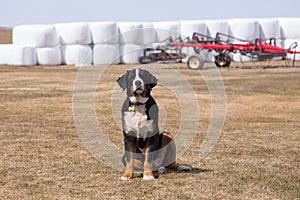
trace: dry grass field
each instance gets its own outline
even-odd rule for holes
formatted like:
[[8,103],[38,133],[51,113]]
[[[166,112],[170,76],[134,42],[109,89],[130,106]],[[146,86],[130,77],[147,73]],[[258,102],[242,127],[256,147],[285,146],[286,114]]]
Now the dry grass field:
[[[38,66],[26,67],[0,66],[0,199],[7,199],[300,199],[300,67],[285,67],[283,63],[273,61],[269,63],[248,63],[244,65],[235,62],[231,68],[220,70],[226,90],[226,118],[221,138],[211,153],[203,160],[199,160],[199,148],[209,124],[211,112],[210,96],[206,86],[198,72],[189,69],[183,64],[174,64],[170,65],[188,80],[197,94],[200,110],[200,125],[196,137],[183,156],[178,159],[180,163],[188,164],[194,168],[191,173],[180,173],[172,172],[161,175],[153,181],[144,181],[139,177],[129,181],[120,181],[122,173],[108,167],[89,152],[81,141],[73,120],[72,105],[72,96],[75,79],[79,68],[71,66]],[[95,111],[99,122],[105,126],[104,131],[108,138],[118,146],[122,147],[122,134],[111,114],[111,99],[112,91],[116,84],[115,80],[128,69],[136,67],[132,65],[117,65],[108,67],[97,86]],[[153,91],[154,98],[167,114],[166,125],[160,129],[175,133],[179,127],[180,109],[175,95],[159,84]],[[207,70],[212,70],[209,63]]]

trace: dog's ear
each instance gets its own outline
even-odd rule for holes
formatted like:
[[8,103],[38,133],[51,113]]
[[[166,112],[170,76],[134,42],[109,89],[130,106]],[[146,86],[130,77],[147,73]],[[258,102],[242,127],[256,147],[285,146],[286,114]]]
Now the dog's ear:
[[155,76],[148,72],[147,77],[148,77],[147,84],[150,88],[150,89],[154,88],[157,84],[157,78]]
[[127,87],[127,79],[128,73],[125,74],[117,79],[117,82],[122,89],[124,91]]

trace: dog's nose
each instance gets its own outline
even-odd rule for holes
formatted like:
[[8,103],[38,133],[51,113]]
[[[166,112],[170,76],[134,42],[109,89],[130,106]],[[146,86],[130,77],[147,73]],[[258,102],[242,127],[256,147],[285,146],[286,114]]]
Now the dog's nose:
[[139,80],[136,80],[135,83],[136,88],[141,88],[142,84],[143,83]]

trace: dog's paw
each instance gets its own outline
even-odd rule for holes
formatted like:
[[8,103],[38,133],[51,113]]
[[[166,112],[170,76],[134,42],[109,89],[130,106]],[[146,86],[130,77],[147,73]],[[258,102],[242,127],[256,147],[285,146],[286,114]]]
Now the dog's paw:
[[187,172],[192,170],[192,168],[188,166],[184,165],[179,165],[181,166],[178,166],[177,170],[183,172]]
[[119,179],[124,180],[129,180],[133,178],[134,177],[133,173],[126,173]]
[[125,176],[123,176],[119,179],[123,181],[129,180],[131,179]]
[[163,174],[167,172],[167,171],[165,167],[160,167],[158,170],[158,174]]
[[144,174],[143,179],[144,180],[148,180],[146,181],[150,180],[154,180],[154,176],[145,176]]

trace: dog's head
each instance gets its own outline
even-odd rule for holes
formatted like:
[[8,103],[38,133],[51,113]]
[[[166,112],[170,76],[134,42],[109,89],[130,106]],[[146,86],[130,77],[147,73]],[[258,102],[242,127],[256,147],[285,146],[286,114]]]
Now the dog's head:
[[119,85],[123,90],[127,89],[127,95],[132,103],[145,103],[148,101],[152,88],[156,86],[157,82],[157,81],[156,77],[146,70],[138,68],[136,68],[126,72],[123,76],[119,77],[117,81]]

